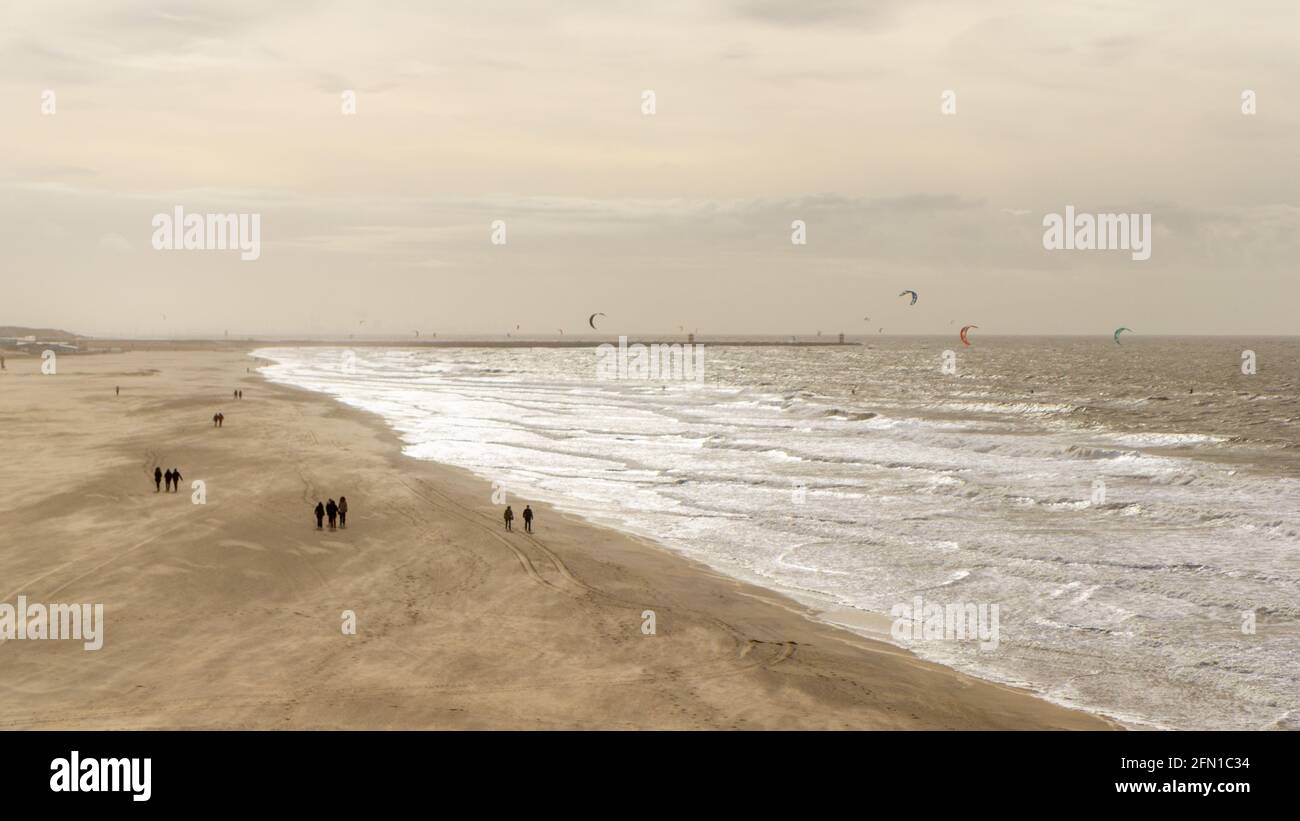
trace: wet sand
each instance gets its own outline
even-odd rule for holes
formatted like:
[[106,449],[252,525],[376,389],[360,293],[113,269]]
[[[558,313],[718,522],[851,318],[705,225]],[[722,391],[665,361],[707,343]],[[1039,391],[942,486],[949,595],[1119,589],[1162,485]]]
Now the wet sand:
[[[537,534],[504,533],[490,484],[463,471],[403,457],[398,439],[377,418],[316,395],[265,383],[244,351],[231,349],[169,351],[158,348],[127,353],[60,357],[56,376],[41,375],[38,360],[10,356],[0,379],[0,435],[6,464],[0,486],[0,602],[103,603],[106,619],[103,649],[86,652],[79,641],[0,640],[0,728],[610,728],[1105,729],[1110,722],[919,660],[906,651],[812,620],[804,607],[775,593],[727,578],[657,546],[564,516],[537,504]],[[342,494],[350,501],[348,529],[317,531],[311,511],[317,502]],[[153,466],[178,467],[185,477],[179,494],[154,493]],[[193,480],[205,482],[206,504],[193,504]],[[343,611],[355,613],[356,635],[343,634]],[[644,633],[645,611],[654,611],[655,634]],[[225,412],[224,428],[211,426],[216,411]],[[528,500],[511,498],[517,515]]]

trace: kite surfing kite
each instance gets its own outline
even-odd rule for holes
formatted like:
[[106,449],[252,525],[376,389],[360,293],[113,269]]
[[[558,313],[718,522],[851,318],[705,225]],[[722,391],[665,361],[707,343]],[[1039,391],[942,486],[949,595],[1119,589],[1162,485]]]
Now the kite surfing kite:
[[916,291],[912,290],[902,290],[898,296],[902,296],[910,294],[911,296],[909,305],[915,305],[918,299],[918,295]]
[[1120,327],[1114,331],[1113,337],[1115,344],[1120,345],[1120,334],[1125,331],[1132,332],[1132,329],[1125,327]]
[[971,345],[967,337],[968,331],[979,327],[976,325],[968,325],[961,328],[959,334],[960,338],[964,345],[969,346]]
[[592,329],[597,329],[594,323],[594,319],[598,316],[604,317],[607,316],[603,313],[598,312],[590,315],[589,320],[589,324]]

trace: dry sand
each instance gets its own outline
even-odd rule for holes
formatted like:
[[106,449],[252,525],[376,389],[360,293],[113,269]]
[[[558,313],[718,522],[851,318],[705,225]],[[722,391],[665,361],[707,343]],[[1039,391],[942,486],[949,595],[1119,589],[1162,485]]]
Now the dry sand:
[[[489,484],[459,470],[402,457],[398,440],[379,420],[319,396],[270,385],[257,376],[246,353],[228,348],[60,357],[56,376],[40,375],[39,361],[10,356],[0,382],[0,602],[103,602],[106,622],[104,648],[86,652],[79,641],[0,641],[0,728],[1107,728],[1108,722],[917,659],[905,651],[811,620],[801,606],[781,596],[722,576],[667,551],[538,507],[537,534],[504,533]],[[342,494],[350,500],[349,529],[317,532],[311,511],[317,501]],[[154,466],[180,468],[183,492],[157,495],[151,477]],[[191,503],[191,480],[206,482],[207,504]],[[357,635],[343,635],[341,613],[355,611]],[[641,633],[645,610],[655,611],[657,635]],[[222,430],[210,422],[218,409],[227,415]]]

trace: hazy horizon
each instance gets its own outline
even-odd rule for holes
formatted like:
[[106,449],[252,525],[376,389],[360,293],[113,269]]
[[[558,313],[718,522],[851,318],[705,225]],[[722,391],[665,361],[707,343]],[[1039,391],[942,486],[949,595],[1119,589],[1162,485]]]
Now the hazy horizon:
[[[464,342],[522,343],[535,342],[545,345],[554,343],[593,344],[616,341],[619,335],[633,342],[680,342],[685,341],[687,334],[676,331],[637,330],[607,334],[590,331],[563,335],[519,331],[512,334],[468,331],[416,337],[393,334],[342,334],[338,335],[250,334],[147,336],[89,335],[66,329],[48,329],[68,332],[93,341],[164,342],[267,342],[343,344],[352,343],[390,345],[395,347],[448,344]],[[760,331],[744,333],[714,334],[701,331],[696,336],[698,341],[724,344],[729,340],[771,341],[776,345],[796,337],[800,344],[815,342],[833,345],[839,332],[822,332]],[[1145,339],[1300,339],[1300,334],[1195,333],[1133,334],[1124,336],[1124,346]],[[971,340],[1038,338],[1084,339],[1094,337],[1103,341],[1112,340],[1112,333],[1026,333],[980,334]],[[946,339],[957,335],[953,333],[845,333],[846,344],[889,338]]]
[[[9,115],[0,141],[0,238],[5,275],[0,324],[55,328],[103,338],[344,337],[381,322],[379,335],[588,334],[587,315],[603,311],[602,336],[697,330],[703,335],[791,334],[944,335],[973,322],[983,335],[1105,335],[1121,324],[1154,335],[1290,336],[1300,295],[1300,162],[1293,137],[1300,122],[1300,59],[1293,42],[1300,11],[1284,2],[1119,4],[903,2],[704,2],[564,4],[552,9],[502,1],[432,10],[417,2],[363,7],[331,2],[56,2],[0,10],[0,99]],[[260,257],[242,262],[237,251],[155,251],[151,219],[180,205],[187,212],[260,214]],[[1151,258],[1140,262],[1123,250],[1045,251],[1043,218],[1069,206],[1086,213],[1151,213]],[[791,244],[792,221],[805,222],[807,244]],[[355,91],[355,115],[341,112],[343,91]],[[506,224],[506,244],[491,243],[495,220]],[[643,113],[643,91],[654,91],[655,113]],[[1243,92],[1254,93],[1255,114],[1243,113]],[[951,89],[955,114],[940,109]]]

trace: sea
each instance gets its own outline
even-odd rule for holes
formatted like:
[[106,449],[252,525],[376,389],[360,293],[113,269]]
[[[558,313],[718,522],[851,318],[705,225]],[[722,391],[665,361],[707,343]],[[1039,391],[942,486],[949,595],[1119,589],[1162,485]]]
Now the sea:
[[[505,490],[516,503],[540,500],[593,522],[629,531],[737,578],[782,592],[837,623],[885,625],[860,630],[972,675],[1029,689],[1054,702],[1106,715],[1135,728],[1300,729],[1300,338],[1164,337],[977,337],[967,346],[955,336],[849,338],[844,345],[793,345],[757,338],[702,340],[698,373],[610,373],[597,346],[559,348],[512,339],[512,347],[301,346],[255,350],[268,380],[322,393],[380,416],[402,437],[407,455],[465,468]],[[899,630],[897,618],[920,599],[927,605],[999,607],[997,644]]]

